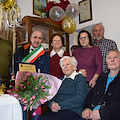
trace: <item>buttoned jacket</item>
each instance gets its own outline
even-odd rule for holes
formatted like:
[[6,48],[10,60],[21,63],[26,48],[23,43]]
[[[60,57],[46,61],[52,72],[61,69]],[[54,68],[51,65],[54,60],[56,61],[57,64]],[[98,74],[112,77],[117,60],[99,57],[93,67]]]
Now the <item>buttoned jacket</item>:
[[103,94],[104,95],[104,99],[102,103],[103,103],[99,111],[100,113],[100,115],[101,119],[110,120],[120,120],[120,71],[118,74],[110,84],[108,87],[107,91],[105,93],[106,84],[108,76],[108,73],[102,73],[99,77],[96,84],[95,88],[92,89],[88,94],[84,103],[84,109],[87,108],[89,108],[93,110],[93,108],[99,104],[102,99],[100,98],[103,98]]

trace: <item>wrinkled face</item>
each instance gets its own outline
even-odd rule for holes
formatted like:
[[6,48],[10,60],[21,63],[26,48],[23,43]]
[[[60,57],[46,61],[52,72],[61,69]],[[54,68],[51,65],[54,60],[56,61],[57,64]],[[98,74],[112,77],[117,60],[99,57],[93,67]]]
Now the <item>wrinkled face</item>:
[[62,42],[61,37],[56,35],[56,36],[53,37],[51,45],[53,48],[54,49],[58,48],[57,49],[59,48],[60,50],[62,47]]
[[112,70],[120,69],[120,60],[119,53],[115,51],[109,53],[106,61],[109,69]]
[[37,31],[33,32],[33,33],[31,37],[31,41],[30,39],[31,43],[31,44],[33,48],[37,48],[40,47],[41,43],[42,45],[43,35],[40,31]]
[[62,67],[62,69],[63,73],[67,76],[65,77],[69,77],[75,70],[75,67],[71,64],[70,59],[65,59],[63,62]]
[[82,47],[89,47],[90,46],[89,41],[88,35],[85,31],[84,33],[81,33],[80,36],[79,40]]
[[93,36],[94,36],[96,40],[102,40],[104,36],[104,30],[102,25],[96,25],[93,30]]

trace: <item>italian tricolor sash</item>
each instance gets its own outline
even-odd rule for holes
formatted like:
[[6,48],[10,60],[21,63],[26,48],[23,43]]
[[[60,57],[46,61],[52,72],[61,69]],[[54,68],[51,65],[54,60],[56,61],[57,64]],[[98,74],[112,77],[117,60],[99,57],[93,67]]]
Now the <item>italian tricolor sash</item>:
[[45,52],[42,46],[40,46],[40,47],[34,50],[25,57],[23,59],[21,62],[32,63],[34,63],[35,60],[42,55],[44,55]]

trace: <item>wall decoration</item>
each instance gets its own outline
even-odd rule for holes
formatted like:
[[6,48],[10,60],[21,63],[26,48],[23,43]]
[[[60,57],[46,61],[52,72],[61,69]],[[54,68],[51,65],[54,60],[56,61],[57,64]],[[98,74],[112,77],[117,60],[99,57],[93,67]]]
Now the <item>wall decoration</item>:
[[[13,41],[12,45],[13,49],[13,54],[15,53],[16,49],[16,27],[21,27],[20,24],[22,23],[22,19],[21,10],[17,4],[15,0],[8,0],[6,3],[6,0],[2,1],[0,1],[0,7],[2,7],[2,11],[0,11],[1,12],[0,15],[1,19],[0,17],[0,22],[1,22],[0,26],[2,29],[0,30],[3,30],[4,33],[5,29],[2,28],[4,27],[1,27],[2,25],[2,16],[3,16],[2,14],[4,13],[5,18],[3,22],[5,22],[5,26],[6,24],[8,28],[9,27],[7,30],[9,33],[10,33],[12,29],[12,31],[13,35],[12,33],[12,43]],[[11,35],[9,38],[10,42],[11,40],[10,41]],[[9,30],[10,28],[11,30]],[[6,37],[6,34],[5,35]]]
[[80,24],[84,22],[86,22],[92,20],[92,9],[91,0],[83,0],[78,3],[80,7],[79,21],[79,25]]
[[71,33],[70,34],[74,32],[76,28],[76,24],[74,20],[73,19],[69,17],[65,17],[65,18],[62,22],[62,26],[63,30],[67,33]]
[[68,5],[67,6],[65,10],[65,13],[67,17],[69,17],[74,18],[78,16],[80,12],[80,8],[78,4],[76,3],[71,3]]
[[45,13],[46,12],[48,18],[49,16],[49,12],[52,7],[57,6],[61,7],[65,12],[65,10],[68,4],[70,4],[69,0],[59,0],[59,2],[57,2],[54,0],[55,1],[51,1],[47,2],[47,5],[44,9]]
[[47,5],[47,0],[33,0],[33,14],[40,16],[43,18],[46,17],[46,12],[45,14],[44,9]]

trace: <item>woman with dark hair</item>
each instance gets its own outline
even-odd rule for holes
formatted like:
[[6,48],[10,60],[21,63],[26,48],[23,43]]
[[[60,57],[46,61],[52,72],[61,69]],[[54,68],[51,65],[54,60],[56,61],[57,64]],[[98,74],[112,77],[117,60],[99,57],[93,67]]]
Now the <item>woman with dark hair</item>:
[[83,30],[79,32],[78,37],[78,42],[79,48],[75,50],[74,49],[73,56],[77,59],[78,63],[77,69],[81,71],[81,69],[84,70],[82,69],[86,70],[87,74],[87,81],[89,84],[89,86],[94,87],[96,83],[97,79],[102,71],[102,65],[103,61],[102,54],[99,48],[100,47],[93,46],[93,43],[91,35],[88,31],[84,30]]
[[64,76],[64,75],[61,68],[60,69],[59,60],[64,56],[70,56],[70,54],[62,49],[62,47],[64,43],[64,37],[58,34],[53,34],[52,38],[51,36],[50,44],[52,48],[53,48],[51,52],[48,52],[48,53],[50,56],[50,74],[55,76],[59,78],[63,76]]

